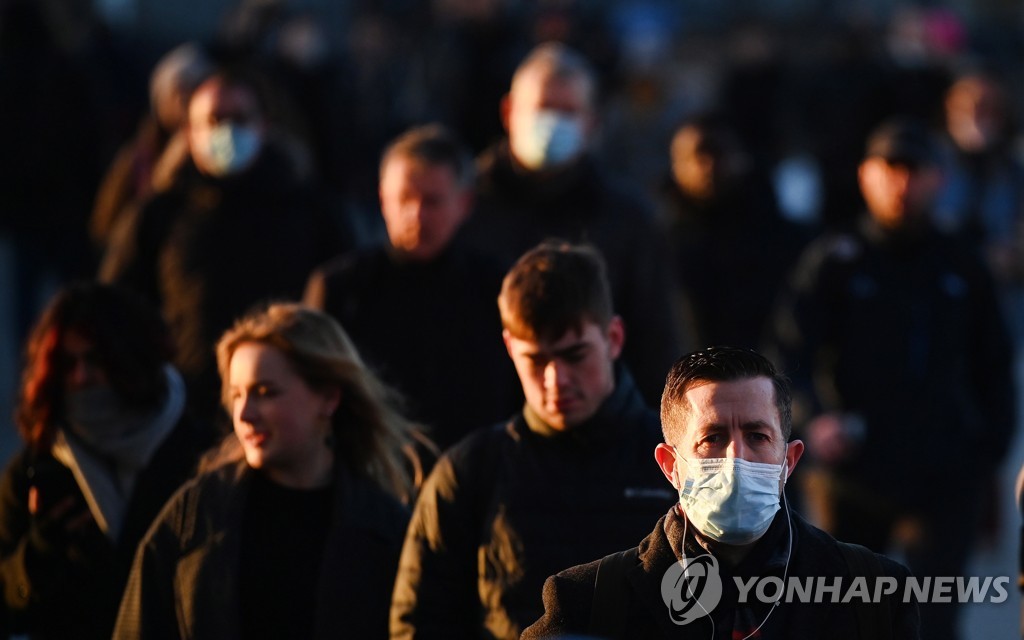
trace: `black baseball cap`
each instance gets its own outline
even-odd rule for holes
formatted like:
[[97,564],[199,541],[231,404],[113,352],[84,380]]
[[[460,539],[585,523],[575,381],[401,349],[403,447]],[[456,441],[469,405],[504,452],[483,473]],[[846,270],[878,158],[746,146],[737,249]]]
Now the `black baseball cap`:
[[869,137],[867,142],[865,158],[881,157],[891,164],[903,164],[914,167],[937,164],[939,155],[936,143],[929,129],[922,121],[906,118],[898,118],[886,121],[874,130]]

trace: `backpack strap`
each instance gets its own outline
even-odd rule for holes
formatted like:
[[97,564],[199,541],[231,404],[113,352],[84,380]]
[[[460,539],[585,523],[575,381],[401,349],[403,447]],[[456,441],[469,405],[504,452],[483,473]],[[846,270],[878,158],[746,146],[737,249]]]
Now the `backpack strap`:
[[638,548],[634,547],[623,551],[610,554],[600,560],[595,578],[594,591],[589,628],[589,634],[599,637],[614,638],[624,637],[626,629],[628,590],[626,576],[629,570],[636,565],[638,558]]
[[[889,601],[885,596],[877,603],[858,601],[851,602],[855,607],[859,637],[865,639],[892,640],[892,616]],[[884,575],[881,563],[877,555],[869,549],[860,545],[837,541],[838,547],[846,562],[850,571],[851,577],[863,577],[869,579],[869,588],[872,580]]]

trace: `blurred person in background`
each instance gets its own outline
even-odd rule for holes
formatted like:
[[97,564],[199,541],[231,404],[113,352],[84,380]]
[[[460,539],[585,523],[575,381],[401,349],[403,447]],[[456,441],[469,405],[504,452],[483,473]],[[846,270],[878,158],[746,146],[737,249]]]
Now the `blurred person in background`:
[[[814,522],[839,539],[864,545],[880,553],[899,546],[915,576],[961,576],[982,524],[982,511],[998,492],[995,478],[1016,424],[1016,408],[1013,351],[990,271],[975,252],[934,229],[929,213],[942,180],[935,142],[929,129],[920,120],[896,119],[884,123],[871,134],[858,176],[868,212],[852,230],[827,234],[813,243],[803,254],[775,318],[775,340],[784,368],[793,379],[809,466],[803,470],[805,505]],[[921,604],[922,638],[956,638],[957,604]]]
[[[284,0],[240,0],[227,14],[218,32],[214,47],[223,55],[246,61],[270,77],[275,87],[279,126],[285,129],[307,149],[314,179],[319,183],[332,220],[343,234],[346,244],[357,246],[375,244],[383,239],[383,232],[372,203],[368,204],[361,198],[364,189],[362,168],[373,163],[379,148],[372,145],[373,131],[356,116],[362,108],[378,117],[387,110],[367,93],[357,94],[355,87],[359,61],[344,48],[351,37],[348,6],[303,7]],[[390,123],[392,132],[400,124]]]
[[224,403],[235,425],[216,456],[206,462],[204,472],[184,486],[167,505],[139,547],[117,623],[114,638],[386,638],[392,588],[408,514],[401,501],[410,501],[413,488],[405,469],[414,427],[392,408],[389,390],[366,368],[345,331],[328,315],[294,304],[279,303],[243,316],[216,345]]
[[1013,112],[1006,89],[995,76],[982,72],[971,72],[960,76],[945,95],[945,128],[949,145],[943,164],[945,180],[937,198],[934,214],[938,225],[946,230],[959,233],[966,242],[984,255],[999,285],[1012,330],[1019,343],[1024,336],[1024,200],[1024,166],[1013,148],[1016,131],[1013,120]]
[[522,254],[548,237],[594,244],[606,259],[613,297],[632,337],[623,357],[630,364],[642,392],[651,402],[656,401],[673,354],[678,352],[682,331],[671,303],[672,284],[666,244],[649,202],[635,189],[604,170],[589,148],[597,126],[598,89],[595,75],[586,59],[565,45],[549,42],[536,47],[514,72],[510,92],[501,102],[501,116],[508,138],[485,151],[478,159],[477,204],[460,240],[509,266]]
[[109,638],[136,546],[168,498],[189,477],[202,450],[213,442],[212,431],[187,418],[184,382],[170,362],[173,342],[157,312],[134,294],[103,285],[81,283],[61,290],[43,313],[29,341],[17,416],[18,428],[27,446],[8,465],[0,482],[0,570],[10,631],[34,638]]
[[452,243],[472,208],[474,173],[471,154],[449,130],[435,124],[411,129],[394,140],[384,152],[380,167],[380,204],[389,239],[389,244],[344,254],[317,269],[307,285],[304,302],[329,313],[343,324],[371,367],[405,397],[409,417],[430,427],[430,436],[443,450],[473,429],[499,421],[522,404],[515,376],[500,339],[500,321],[496,301],[503,273],[496,262]]
[[721,116],[709,113],[690,117],[676,131],[671,143],[671,176],[663,187],[662,204],[673,254],[675,273],[685,317],[693,328],[698,345],[725,344],[750,348],[757,348],[780,286],[808,237],[809,230],[788,221],[780,215],[770,183],[758,179],[751,166],[751,157],[744,149],[733,127]]
[[99,186],[89,225],[90,236],[95,246],[101,250],[106,248],[110,234],[127,207],[136,205],[154,191],[169,186],[174,174],[185,162],[188,156],[187,140],[175,134],[187,123],[187,107],[192,92],[213,69],[213,63],[203,49],[196,43],[185,43],[165,54],[156,65],[150,77],[150,112],[143,117],[133,138],[120,149]]
[[118,224],[101,267],[99,279],[131,287],[158,305],[174,332],[179,350],[176,362],[187,380],[197,412],[211,417],[217,413],[217,377],[212,348],[218,336],[231,325],[234,319],[259,301],[277,297],[298,299],[311,270],[344,248],[334,226],[317,199],[317,192],[301,162],[291,153],[293,140],[279,136],[271,108],[270,90],[259,77],[246,69],[223,69],[209,76],[190,97],[185,135],[188,141],[189,158],[168,189],[154,195]]

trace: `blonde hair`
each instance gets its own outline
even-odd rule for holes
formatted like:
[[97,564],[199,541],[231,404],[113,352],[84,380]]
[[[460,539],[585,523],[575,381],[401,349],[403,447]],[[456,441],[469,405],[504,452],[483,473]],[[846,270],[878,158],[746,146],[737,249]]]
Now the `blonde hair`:
[[[433,447],[416,426],[405,419],[398,410],[399,398],[365,366],[351,340],[341,326],[327,314],[295,303],[275,303],[243,316],[221,338],[216,347],[218,367],[222,381],[222,404],[231,413],[228,374],[232,355],[241,344],[253,342],[272,346],[284,354],[294,370],[312,390],[320,392],[341,390],[341,402],[331,418],[336,460],[354,473],[364,475],[400,499],[408,502],[422,473],[414,442]],[[228,437],[217,462],[240,459],[242,452],[236,438]]]

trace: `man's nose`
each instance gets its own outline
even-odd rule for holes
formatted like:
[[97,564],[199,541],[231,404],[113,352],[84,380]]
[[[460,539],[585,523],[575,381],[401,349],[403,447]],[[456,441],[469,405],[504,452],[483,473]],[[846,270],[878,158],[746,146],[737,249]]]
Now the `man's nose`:
[[893,168],[891,176],[892,184],[897,193],[903,194],[908,188],[912,176],[912,172],[908,167],[902,166],[898,166]]
[[406,203],[405,212],[407,220],[411,221],[415,221],[418,225],[422,225],[425,209],[423,199],[417,198],[416,199],[412,199]]
[[726,448],[726,458],[736,458],[745,459],[745,447],[741,438],[731,438],[729,443]]
[[568,381],[568,367],[556,360],[551,360],[545,368],[545,386],[549,389],[556,389],[565,386]]

